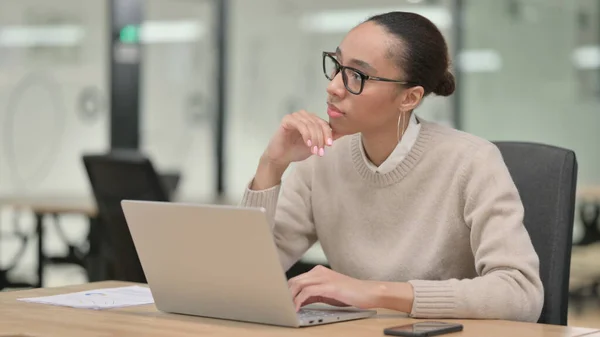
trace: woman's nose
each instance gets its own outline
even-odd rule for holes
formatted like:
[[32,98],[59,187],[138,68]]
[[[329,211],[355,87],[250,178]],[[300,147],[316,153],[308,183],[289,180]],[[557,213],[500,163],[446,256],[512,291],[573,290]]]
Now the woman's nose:
[[327,87],[327,93],[332,96],[342,97],[345,95],[346,91],[345,86],[344,88],[343,80],[341,72],[338,72],[335,76],[329,83]]

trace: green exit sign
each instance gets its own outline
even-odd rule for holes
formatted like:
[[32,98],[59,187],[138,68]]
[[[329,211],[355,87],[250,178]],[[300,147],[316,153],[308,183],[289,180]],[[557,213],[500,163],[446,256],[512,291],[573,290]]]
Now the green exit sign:
[[120,42],[124,43],[131,44],[139,43],[140,35],[140,27],[136,25],[127,25],[122,28],[120,32],[119,37]]

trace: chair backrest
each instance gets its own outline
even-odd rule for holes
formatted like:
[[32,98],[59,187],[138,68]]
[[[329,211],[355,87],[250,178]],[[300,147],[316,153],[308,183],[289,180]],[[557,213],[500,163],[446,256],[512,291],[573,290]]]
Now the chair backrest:
[[110,264],[114,273],[110,278],[118,280],[145,283],[146,279],[142,268],[120,204],[123,199],[157,201],[169,201],[169,194],[165,184],[155,170],[150,160],[138,152],[127,150],[119,150],[104,154],[84,155],[83,160],[89,179],[98,210],[98,214],[103,228],[102,232],[112,258]]
[[542,144],[519,142],[495,142],[501,153],[519,192],[525,209],[524,224],[529,233],[536,251],[540,259],[540,275],[545,289],[544,304],[539,323],[567,325],[568,299],[572,237],[573,232],[578,164],[574,151]]

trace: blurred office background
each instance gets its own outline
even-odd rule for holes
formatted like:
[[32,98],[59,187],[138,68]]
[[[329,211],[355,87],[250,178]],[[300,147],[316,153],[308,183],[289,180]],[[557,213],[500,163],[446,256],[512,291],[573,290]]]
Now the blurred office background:
[[[579,164],[578,197],[573,240],[576,245],[586,234],[580,208],[600,195],[594,193],[600,181],[600,0],[246,0],[128,0],[0,0],[0,216],[0,269],[9,267],[21,244],[16,232],[32,236],[20,260],[7,277],[35,283],[37,262],[34,213],[10,200],[93,200],[90,185],[82,160],[83,154],[104,152],[117,147],[136,147],[149,157],[158,171],[180,175],[174,198],[202,202],[237,203],[254,172],[259,157],[283,115],[302,108],[325,116],[326,81],[321,70],[321,50],[334,50],[349,29],[372,14],[393,10],[415,11],[429,18],[443,31],[451,49],[459,90],[449,98],[430,97],[417,111],[420,116],[493,140],[518,140],[539,142],[575,150]],[[43,238],[46,252],[60,254],[67,250],[63,236],[84,246],[90,225],[85,214],[59,214],[60,227],[47,225]],[[86,282],[86,274],[77,266],[62,265],[46,267],[43,287]],[[304,259],[317,264],[322,257],[317,244]],[[137,70],[114,73],[120,64]],[[125,12],[123,21],[117,22],[115,11]],[[599,276],[600,265],[594,265]]]

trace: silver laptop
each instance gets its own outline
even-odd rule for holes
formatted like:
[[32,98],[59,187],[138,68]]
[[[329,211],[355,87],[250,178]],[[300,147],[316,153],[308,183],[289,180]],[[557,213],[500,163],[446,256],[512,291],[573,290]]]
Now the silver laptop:
[[317,325],[370,317],[377,311],[333,307],[306,309],[296,312],[264,209],[245,208],[230,206],[203,205],[123,200],[122,206],[128,226],[158,310],[165,312],[293,327]]

